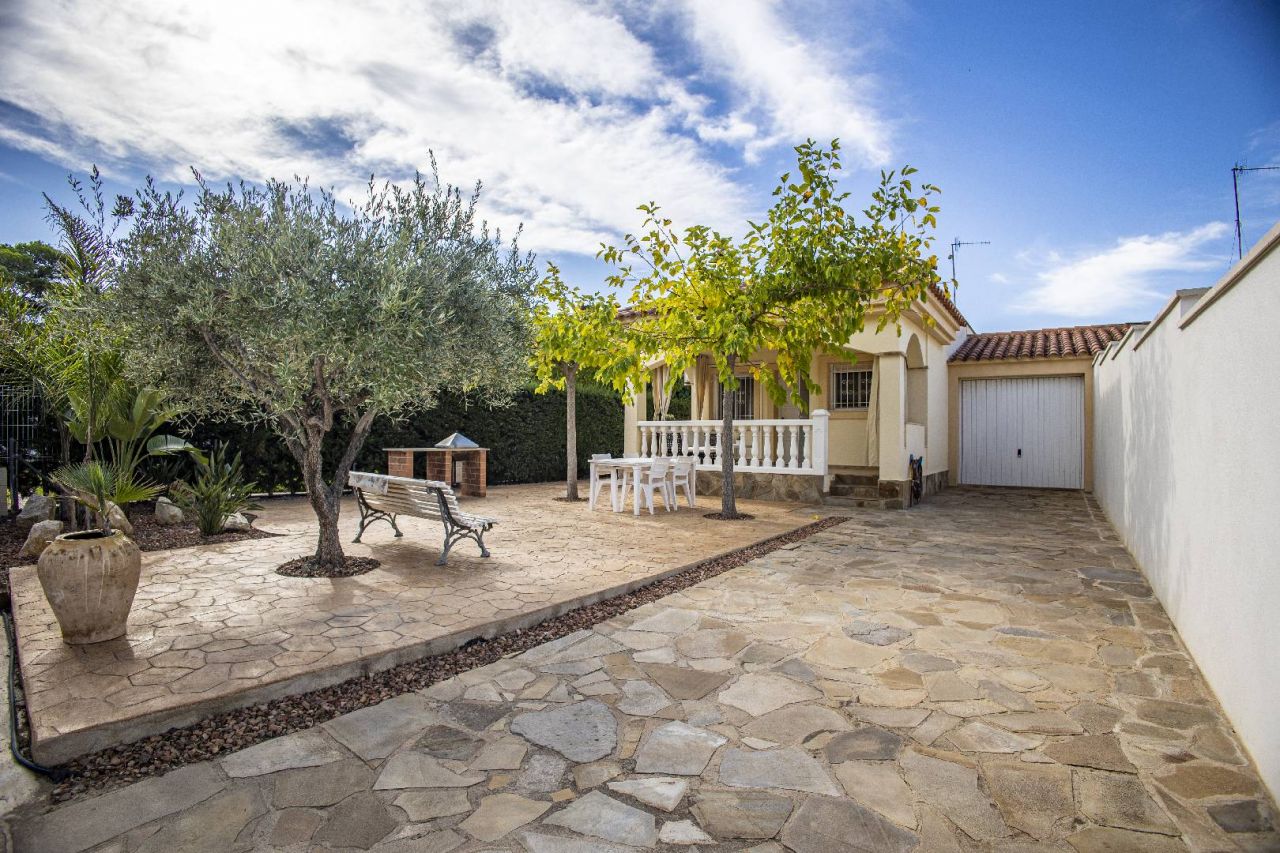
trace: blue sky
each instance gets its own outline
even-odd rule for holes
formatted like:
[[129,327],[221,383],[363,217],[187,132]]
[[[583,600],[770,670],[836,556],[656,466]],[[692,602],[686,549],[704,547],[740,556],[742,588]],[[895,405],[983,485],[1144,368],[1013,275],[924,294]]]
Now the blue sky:
[[[551,0],[316,2],[42,3],[10,0],[0,19],[0,243],[49,238],[40,192],[66,199],[64,175],[99,164],[115,192],[136,186],[146,174],[181,183],[192,164],[214,179],[306,176],[355,198],[370,173],[402,180],[436,153],[446,180],[486,183],[485,215],[508,230],[523,222],[522,245],[561,265],[579,286],[598,286],[604,271],[592,258],[597,245],[639,225],[636,204],[656,200],[681,224],[705,223],[733,232],[768,205],[770,188],[804,137],[843,139],[849,190],[865,198],[880,169],[910,163],[943,189],[938,255],[954,237],[992,244],[961,249],[958,303],[979,331],[1147,318],[1175,288],[1213,284],[1235,258],[1231,166],[1280,164],[1280,6],[1272,2],[975,3],[667,0],[598,3]],[[1257,172],[1241,179],[1245,249],[1280,218],[1280,172]]]

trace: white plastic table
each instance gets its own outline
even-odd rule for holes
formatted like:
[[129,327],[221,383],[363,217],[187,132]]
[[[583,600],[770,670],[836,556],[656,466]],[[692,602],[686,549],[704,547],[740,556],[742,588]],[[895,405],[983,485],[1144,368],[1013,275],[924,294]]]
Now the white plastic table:
[[591,475],[594,480],[597,468],[613,469],[623,475],[621,487],[613,498],[613,512],[622,512],[625,508],[625,493],[628,477],[630,477],[633,490],[633,512],[637,517],[640,513],[641,497],[639,475],[657,460],[649,457],[626,457],[604,460],[591,460]]

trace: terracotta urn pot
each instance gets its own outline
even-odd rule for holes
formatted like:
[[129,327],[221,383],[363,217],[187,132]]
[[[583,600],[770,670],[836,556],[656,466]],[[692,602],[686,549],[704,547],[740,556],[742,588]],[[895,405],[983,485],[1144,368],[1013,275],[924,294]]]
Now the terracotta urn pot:
[[89,644],[117,638],[125,634],[127,620],[139,581],[141,562],[140,549],[119,530],[106,534],[101,529],[60,535],[40,554],[37,571],[41,585],[58,621],[65,641],[69,644]]

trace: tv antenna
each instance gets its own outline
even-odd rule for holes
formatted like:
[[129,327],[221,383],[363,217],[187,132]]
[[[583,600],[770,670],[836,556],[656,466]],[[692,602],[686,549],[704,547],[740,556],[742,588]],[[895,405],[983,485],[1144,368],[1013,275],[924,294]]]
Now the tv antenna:
[[990,245],[990,241],[975,241],[967,242],[961,241],[957,236],[950,245],[951,251],[949,257],[951,262],[952,282],[956,282],[956,255],[960,247],[965,246]]
[[1240,174],[1248,172],[1267,171],[1280,171],[1280,166],[1248,167],[1238,163],[1232,168],[1234,201],[1235,205],[1235,226],[1238,249],[1238,259],[1242,259],[1243,252],[1242,241],[1242,230],[1239,195],[1238,180]]

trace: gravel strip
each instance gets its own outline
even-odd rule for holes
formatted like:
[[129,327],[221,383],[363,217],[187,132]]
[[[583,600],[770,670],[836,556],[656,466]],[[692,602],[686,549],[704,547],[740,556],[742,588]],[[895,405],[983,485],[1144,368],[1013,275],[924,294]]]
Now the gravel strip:
[[276,737],[312,727],[338,716],[408,692],[421,690],[445,679],[591,626],[720,574],[848,520],[843,517],[829,517],[699,564],[629,593],[577,609],[529,628],[486,640],[480,638],[453,651],[415,661],[318,690],[220,714],[190,726],[97,752],[65,765],[70,775],[53,789],[52,802],[62,802],[89,792],[120,787],[192,763],[208,760]]

